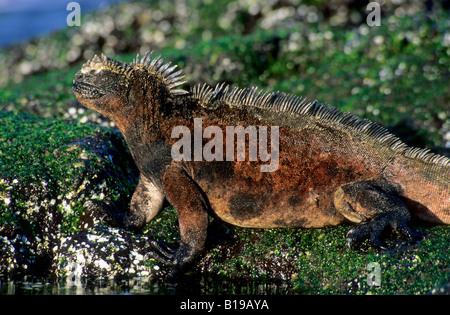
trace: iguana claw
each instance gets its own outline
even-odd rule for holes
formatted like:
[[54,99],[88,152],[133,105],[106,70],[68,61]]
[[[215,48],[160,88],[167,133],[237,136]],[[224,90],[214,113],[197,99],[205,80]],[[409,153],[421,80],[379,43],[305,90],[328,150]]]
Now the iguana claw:
[[179,246],[175,248],[168,244],[164,242],[157,242],[151,239],[150,243],[152,250],[148,251],[145,258],[152,258],[164,264],[172,267],[172,268],[167,276],[167,279],[171,279],[175,278],[196,255],[195,251],[194,251],[187,245],[180,242]]
[[165,264],[169,265],[173,265],[173,262],[177,249],[172,247],[164,242],[159,242],[152,240],[151,239],[150,244],[153,250],[149,251],[146,255],[146,257],[151,258],[153,258]]

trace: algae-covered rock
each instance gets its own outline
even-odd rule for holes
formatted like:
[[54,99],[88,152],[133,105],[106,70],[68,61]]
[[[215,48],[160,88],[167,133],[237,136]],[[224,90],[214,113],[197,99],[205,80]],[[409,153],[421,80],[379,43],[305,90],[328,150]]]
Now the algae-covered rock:
[[54,248],[59,243],[62,236],[78,232],[87,223],[82,221],[83,205],[89,199],[111,199],[121,205],[127,203],[134,187],[137,176],[135,167],[120,134],[115,131],[99,127],[95,125],[82,124],[72,121],[45,119],[30,115],[0,112],[0,273],[30,272],[34,274],[47,271],[54,255]]

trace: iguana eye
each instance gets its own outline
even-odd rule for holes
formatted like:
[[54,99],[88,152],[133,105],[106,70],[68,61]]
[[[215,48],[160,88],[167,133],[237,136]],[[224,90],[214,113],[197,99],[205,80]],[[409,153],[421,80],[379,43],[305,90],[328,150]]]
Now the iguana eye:
[[107,82],[111,79],[109,77],[105,77],[102,79],[104,82]]

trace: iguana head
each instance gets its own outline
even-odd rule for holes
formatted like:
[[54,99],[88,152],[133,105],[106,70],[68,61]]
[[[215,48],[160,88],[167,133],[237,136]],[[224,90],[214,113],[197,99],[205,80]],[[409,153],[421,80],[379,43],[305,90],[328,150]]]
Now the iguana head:
[[129,65],[109,58],[102,54],[100,58],[96,55],[84,64],[81,69],[75,76],[73,83],[73,90],[76,97],[82,105],[97,111],[115,121],[132,112],[159,105],[158,100],[177,94],[186,94],[186,91],[175,88],[184,83],[180,75],[181,71],[174,72],[176,66],[170,67],[170,63],[165,64],[164,59],[159,56],[152,59],[153,53],[148,53],[141,58],[137,57]]

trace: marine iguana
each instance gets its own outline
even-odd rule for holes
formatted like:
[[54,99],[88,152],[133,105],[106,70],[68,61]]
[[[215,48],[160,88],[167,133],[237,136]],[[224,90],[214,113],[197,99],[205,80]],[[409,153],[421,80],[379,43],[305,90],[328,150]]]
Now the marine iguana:
[[[128,213],[117,211],[111,203],[91,202],[88,207],[100,207],[114,217],[124,227],[137,229],[153,219],[162,210],[165,199],[172,204],[178,215],[181,240],[176,250],[164,243],[153,242],[150,256],[173,267],[170,274],[174,275],[200,255],[205,245],[209,216],[215,216],[233,225],[252,228],[317,228],[348,223],[354,224],[347,233],[347,241],[350,247],[368,238],[375,246],[384,247],[380,236],[384,230],[390,230],[413,241],[417,236],[408,226],[411,215],[421,220],[437,224],[450,224],[450,159],[430,152],[425,149],[411,148],[379,125],[320,103],[280,92],[265,92],[255,88],[231,88],[223,83],[216,86],[198,85],[187,91],[179,88],[184,82],[180,72],[163,58],[147,52],[141,59],[139,55],[129,64],[118,62],[103,55],[94,57],[83,65],[73,80],[73,92],[82,105],[97,111],[113,120],[123,135],[140,172],[139,183],[132,197]],[[268,159],[261,154],[250,160],[252,126],[260,131],[259,138],[274,137],[269,150],[277,156],[277,168],[267,171],[261,171]],[[229,126],[242,126],[240,131],[247,135],[244,159],[238,159],[239,149],[226,156],[242,134],[217,140],[213,135],[225,134]],[[191,131],[195,134],[199,119],[201,140],[196,143],[186,142],[181,151],[180,136]],[[204,153],[210,152],[209,159],[194,152],[199,144]]]

